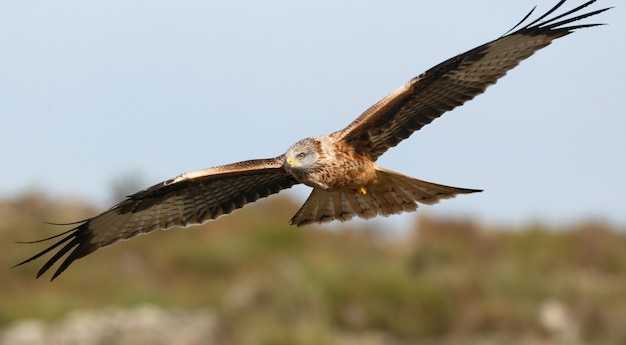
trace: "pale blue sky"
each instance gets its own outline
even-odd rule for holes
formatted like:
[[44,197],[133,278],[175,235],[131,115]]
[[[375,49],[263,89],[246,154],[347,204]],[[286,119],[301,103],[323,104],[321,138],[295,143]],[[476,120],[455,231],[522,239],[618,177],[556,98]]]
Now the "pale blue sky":
[[[343,127],[380,98],[433,65],[503,34],[539,2],[538,13],[543,13],[558,1],[326,1],[309,2],[279,1],[102,1],[0,1],[0,101],[2,169],[0,183],[0,197],[7,198],[36,187],[55,197],[82,199],[104,210],[113,204],[109,192],[113,180],[139,173],[145,187],[188,171],[249,159],[277,156],[299,138],[329,133]],[[483,221],[514,223],[537,220],[564,223],[595,217],[626,226],[626,114],[623,105],[626,95],[626,6],[616,0],[601,0],[593,7],[619,6],[586,22],[603,22],[611,25],[579,31],[540,51],[476,99],[438,119],[384,155],[378,162],[381,166],[425,180],[462,187],[485,189],[484,193],[457,197],[420,211],[444,215],[471,216]],[[285,192],[304,200],[309,188],[299,187]],[[414,214],[394,218],[391,224],[414,218]],[[583,2],[571,0],[568,9]],[[293,214],[285,212],[285,223]]]

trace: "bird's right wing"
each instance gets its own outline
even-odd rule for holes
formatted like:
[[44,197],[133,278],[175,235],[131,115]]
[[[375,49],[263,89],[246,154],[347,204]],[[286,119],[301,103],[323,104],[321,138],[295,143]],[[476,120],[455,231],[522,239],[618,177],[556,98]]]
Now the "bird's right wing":
[[73,224],[79,224],[74,228],[56,236],[33,242],[40,242],[66,235],[53,245],[34,256],[16,265],[21,265],[36,259],[60,246],[62,248],[38,271],[37,278],[44,273],[65,254],[69,253],[52,277],[53,280],[68,267],[73,261],[91,253],[102,247],[159,229],[167,229],[172,227],[199,224],[229,213],[247,204],[299,183],[283,169],[283,156],[270,159],[245,161],[184,174],[158,184],[132,195],[102,214]]
[[[548,19],[544,19],[562,6],[566,0],[562,0],[548,12],[517,30],[445,61],[414,78],[398,89],[372,106],[344,129],[333,134],[337,141],[343,141],[360,153],[366,155],[375,160],[386,151],[444,113],[483,93],[488,86],[493,84],[522,61],[549,44],[555,39],[569,34],[577,29],[595,26],[601,24],[579,24],[578,21],[609,10],[606,8],[578,14],[579,11],[594,3],[595,0],[589,1],[573,9]],[[531,16],[531,11],[514,29],[526,21]]]

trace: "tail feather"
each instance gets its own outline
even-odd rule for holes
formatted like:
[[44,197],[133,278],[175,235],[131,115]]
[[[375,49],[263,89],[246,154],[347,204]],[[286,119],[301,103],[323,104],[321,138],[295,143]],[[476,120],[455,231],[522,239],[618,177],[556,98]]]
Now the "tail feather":
[[289,223],[299,226],[312,223],[323,223],[335,220],[346,221],[356,216],[367,219],[380,215],[386,216],[416,210],[419,203],[431,205],[436,203],[440,200],[454,197],[459,194],[467,194],[481,191],[482,190],[459,188],[437,184],[413,178],[388,170],[379,168],[377,181],[364,187],[364,190],[327,191],[315,188],[303,205]]

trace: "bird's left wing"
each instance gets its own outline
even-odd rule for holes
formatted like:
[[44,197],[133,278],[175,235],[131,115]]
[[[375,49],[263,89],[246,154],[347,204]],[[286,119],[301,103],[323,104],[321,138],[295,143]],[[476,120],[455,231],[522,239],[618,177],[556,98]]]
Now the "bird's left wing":
[[[459,106],[485,91],[488,86],[493,84],[510,70],[540,49],[550,44],[553,40],[569,34],[578,29],[602,24],[570,24],[608,10],[607,8],[580,14],[578,12],[596,1],[589,1],[573,9],[549,19],[544,19],[560,7],[566,0],[562,0],[548,12],[517,30],[445,61],[416,77],[368,109],[344,129],[332,134],[338,142],[342,140],[362,154],[368,155],[374,161],[387,150],[447,111]],[[526,21],[534,11],[531,11],[514,29]]]
[[44,273],[65,254],[69,253],[54,274],[52,280],[65,270],[73,261],[89,254],[102,247],[159,229],[168,229],[172,227],[199,224],[229,213],[247,204],[299,183],[283,169],[283,156],[269,159],[245,161],[184,174],[158,184],[132,195],[102,214],[76,223],[76,227],[61,234],[34,242],[40,242],[66,235],[53,245],[34,256],[16,265],[21,265],[36,259],[60,246],[62,247],[52,258],[48,260],[38,273],[37,278]]

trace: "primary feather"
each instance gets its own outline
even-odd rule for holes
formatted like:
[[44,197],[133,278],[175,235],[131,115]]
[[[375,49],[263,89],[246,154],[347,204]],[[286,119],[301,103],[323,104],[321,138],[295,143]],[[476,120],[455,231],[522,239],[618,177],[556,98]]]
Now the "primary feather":
[[59,235],[31,243],[59,239],[56,243],[16,266],[24,264],[60,248],[37,273],[38,278],[63,257],[67,255],[53,275],[53,280],[76,260],[102,247],[159,229],[199,224],[229,213],[259,199],[301,183],[314,187],[311,195],[290,222],[297,225],[349,219],[353,217],[370,218],[377,215],[387,215],[416,210],[417,203],[432,204],[439,200],[461,194],[474,193],[480,190],[444,186],[412,178],[379,167],[374,163],[383,153],[444,113],[474,98],[524,60],[556,39],[570,34],[576,30],[601,24],[585,24],[578,21],[609,10],[605,8],[587,12],[579,12],[596,2],[590,1],[549,19],[566,1],[562,0],[544,14],[526,25],[533,11],[503,36],[445,61],[419,75],[372,106],[345,128],[329,135],[304,139],[291,146],[284,155],[270,159],[246,161],[184,174],[134,194],[100,215],[75,223],[76,227]]

